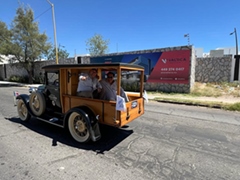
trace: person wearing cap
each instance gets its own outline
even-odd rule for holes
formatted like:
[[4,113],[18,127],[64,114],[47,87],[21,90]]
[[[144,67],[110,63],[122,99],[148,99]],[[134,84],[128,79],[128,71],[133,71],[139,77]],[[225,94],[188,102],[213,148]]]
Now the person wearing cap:
[[[116,101],[117,89],[117,84],[115,80],[114,79],[115,74],[113,72],[109,72],[107,73],[107,77],[106,79],[102,79],[100,82],[101,86],[102,86],[102,90],[100,94],[100,99],[114,101]],[[122,87],[120,87],[120,95],[124,98],[127,103],[128,99]]]
[[79,81],[77,91],[77,96],[79,96],[89,98],[93,98],[93,92],[96,91],[99,93],[101,91],[102,87],[98,80],[97,75],[97,69],[91,69],[88,74],[84,73],[81,73],[79,77]]

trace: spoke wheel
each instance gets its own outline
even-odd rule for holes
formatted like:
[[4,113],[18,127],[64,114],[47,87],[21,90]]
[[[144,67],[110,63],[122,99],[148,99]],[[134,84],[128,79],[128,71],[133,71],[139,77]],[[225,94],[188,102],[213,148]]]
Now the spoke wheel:
[[25,103],[24,102],[22,99],[19,99],[17,103],[17,110],[19,117],[22,121],[28,121],[30,119],[30,115]]
[[43,94],[39,92],[32,92],[30,97],[29,104],[31,111],[32,109],[33,114],[37,116],[41,116],[44,112],[46,108],[46,102]]
[[87,123],[87,121],[84,115],[77,112],[72,112],[70,116],[69,117],[68,122],[68,126],[70,133],[75,140],[82,143],[90,140],[90,134],[89,129]]

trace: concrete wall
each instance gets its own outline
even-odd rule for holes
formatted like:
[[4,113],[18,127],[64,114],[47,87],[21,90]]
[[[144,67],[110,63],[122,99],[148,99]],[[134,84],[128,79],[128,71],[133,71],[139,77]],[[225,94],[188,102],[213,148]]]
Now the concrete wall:
[[196,66],[195,70],[196,70],[195,74],[196,82],[206,82],[204,83],[211,82],[230,82],[231,80],[232,59],[232,56],[228,56],[226,57],[221,57],[201,58],[197,58],[196,61]]
[[5,76],[4,69],[5,64],[4,66],[4,64],[0,64],[0,80],[3,80]]
[[[18,63],[13,63],[15,64],[8,64],[0,65],[0,79],[9,80],[10,77],[14,75],[17,76],[26,76],[28,75],[26,70],[24,68],[20,67]],[[44,66],[54,64],[56,63],[55,60],[50,60],[46,61],[36,61],[35,64],[34,72],[34,76],[39,76],[40,72],[42,72],[43,74],[42,67]],[[59,64],[76,64],[75,58],[70,58],[63,60],[59,60]],[[5,77],[5,72],[4,67],[5,66],[6,71],[6,75]]]
[[[145,89],[148,90],[154,91],[173,92],[186,93],[190,92],[193,87],[194,82],[231,82],[231,70],[234,63],[231,56],[222,57],[208,58],[195,58],[194,50],[192,50],[191,61],[190,69],[191,67],[190,76],[190,84],[174,84],[152,83],[145,83]],[[0,79],[8,80],[12,75],[17,75],[22,76],[27,75],[27,72],[16,64],[7,64],[3,65],[0,65]],[[52,60],[48,61],[38,61],[35,66],[34,73],[35,76],[38,76],[40,72],[42,72],[41,68],[46,65],[55,64],[55,61]],[[76,64],[77,62],[74,58],[70,58],[65,60],[59,60],[59,64]],[[188,48],[186,47],[175,47],[173,48],[165,48],[154,50],[156,51],[168,51],[175,50],[179,48]],[[82,57],[81,63],[85,64],[89,62],[89,57]],[[144,51],[136,51],[135,53],[145,52],[149,52],[149,49]],[[6,77],[4,71],[4,65],[6,70]]]

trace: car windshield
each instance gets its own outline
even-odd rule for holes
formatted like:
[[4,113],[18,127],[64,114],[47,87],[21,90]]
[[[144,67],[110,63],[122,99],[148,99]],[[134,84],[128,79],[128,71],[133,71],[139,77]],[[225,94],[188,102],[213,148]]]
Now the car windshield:
[[60,73],[56,72],[47,72],[47,82],[45,82],[49,85],[53,85],[59,78],[58,77],[59,75],[58,74]]

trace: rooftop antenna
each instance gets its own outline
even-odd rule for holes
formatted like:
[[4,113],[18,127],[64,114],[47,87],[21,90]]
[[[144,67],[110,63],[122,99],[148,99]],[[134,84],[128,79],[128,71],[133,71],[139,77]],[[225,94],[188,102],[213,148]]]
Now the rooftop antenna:
[[190,46],[190,37],[189,33],[185,34],[184,33],[184,37],[187,37],[188,39],[188,46]]

